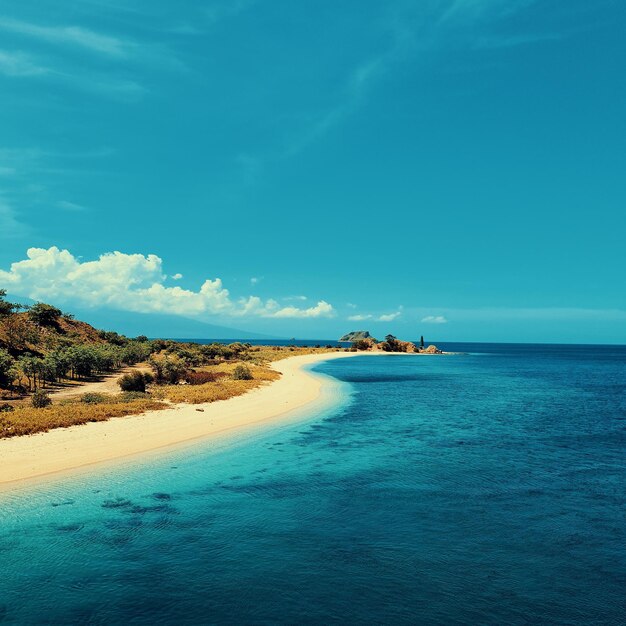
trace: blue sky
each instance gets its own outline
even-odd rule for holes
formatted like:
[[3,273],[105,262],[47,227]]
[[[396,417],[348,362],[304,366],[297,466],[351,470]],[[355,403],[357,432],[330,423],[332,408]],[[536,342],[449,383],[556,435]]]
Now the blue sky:
[[184,1],[90,0],[61,3],[44,0],[5,0],[0,11],[0,283],[12,294],[55,302],[69,310],[111,309],[179,316],[276,335],[326,338],[356,328],[443,340],[626,342],[626,115],[626,12],[620,0],[489,0],[359,1],[300,3],[277,0]]

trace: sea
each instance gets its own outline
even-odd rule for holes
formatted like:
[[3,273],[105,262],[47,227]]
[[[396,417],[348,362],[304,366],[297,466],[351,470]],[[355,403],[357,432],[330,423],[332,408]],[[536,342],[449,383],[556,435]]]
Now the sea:
[[487,344],[441,344],[456,355],[357,357],[319,363],[312,370],[324,379],[325,403],[304,409],[277,424],[232,436],[90,469],[0,494],[0,622],[4,624],[494,624],[626,625],[626,346]]

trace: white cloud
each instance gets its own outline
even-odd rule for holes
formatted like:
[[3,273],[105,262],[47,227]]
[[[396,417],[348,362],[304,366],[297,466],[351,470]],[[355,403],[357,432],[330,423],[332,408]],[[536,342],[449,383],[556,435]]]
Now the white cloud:
[[23,21],[5,18],[0,20],[0,29],[52,43],[58,43],[76,46],[88,51],[108,56],[119,57],[126,57],[126,45],[121,39],[97,33],[88,29],[76,26],[43,26]]
[[301,295],[295,295],[293,296],[288,296],[283,298],[284,301],[300,301],[302,302],[308,300],[307,296]]
[[183,278],[183,275],[181,273],[177,273],[170,277],[174,280],[179,280]]
[[364,321],[370,319],[372,319],[373,316],[370,314],[356,314],[354,315],[348,316],[347,320],[352,321]]
[[[161,42],[146,39],[134,40],[125,35],[119,36],[97,32],[81,25],[42,24],[0,16],[0,31],[19,37],[22,50],[0,50],[0,73],[12,77],[30,77],[125,102],[135,102],[149,92],[139,71],[147,69],[158,72],[169,71],[180,73],[189,71],[187,66],[178,57],[173,49]],[[115,62],[124,64],[123,73],[113,67]],[[79,55],[67,55],[67,49],[73,49]],[[42,42],[48,49],[42,50]]]
[[250,278],[250,282],[253,286],[254,285],[258,284],[261,279],[257,277],[252,277]]
[[[270,299],[265,302],[254,296],[233,301],[219,278],[205,280],[198,291],[189,290],[178,287],[167,287],[163,284],[166,279],[162,269],[162,261],[157,255],[127,254],[119,252],[106,253],[93,261],[81,261],[66,250],[52,247],[48,249],[30,248],[27,252],[27,259],[12,264],[9,271],[0,270],[0,283],[14,294],[41,300],[60,302],[71,300],[72,303],[93,307],[105,306],[135,312],[167,313],[188,316],[218,315],[231,316],[254,316],[274,318],[306,318],[329,317],[335,314],[332,306],[322,299],[314,306],[305,309],[292,306],[281,307],[277,301]],[[0,204],[0,221],[3,216]]]
[[56,201],[56,206],[61,209],[68,211],[79,212],[88,210],[83,206],[69,201],[62,200],[57,202]]
[[392,313],[380,315],[377,319],[377,321],[385,322],[389,322],[393,321],[398,318],[401,314],[401,311],[397,311]]
[[439,324],[444,324],[448,322],[448,321],[444,316],[440,315],[435,316],[431,315],[425,317],[420,320],[424,323]]
[[334,309],[330,304],[323,300],[321,300],[315,306],[304,309],[300,309],[292,306],[285,307],[266,316],[278,318],[288,318],[286,317],[303,318],[330,317],[334,315]]
[[386,314],[381,314],[377,316],[370,314],[354,314],[347,317],[348,321],[362,321],[371,320],[379,322],[390,322],[398,318],[402,313],[402,308],[404,307],[399,307],[398,311]]
[[35,76],[47,73],[48,69],[38,64],[26,55],[20,52],[14,52],[0,51],[0,72],[8,76],[14,77]]

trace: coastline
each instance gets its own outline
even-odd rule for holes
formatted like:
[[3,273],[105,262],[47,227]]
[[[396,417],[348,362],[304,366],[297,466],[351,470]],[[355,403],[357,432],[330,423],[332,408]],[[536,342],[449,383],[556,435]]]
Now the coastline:
[[323,378],[308,371],[307,367],[323,361],[366,354],[337,352],[292,357],[274,362],[271,366],[282,374],[280,379],[231,399],[198,405],[178,404],[167,409],[64,428],[60,428],[42,433],[0,440],[0,490],[12,489],[23,483],[100,464],[176,446],[204,438],[214,437],[281,418],[312,403],[320,397],[324,383]]

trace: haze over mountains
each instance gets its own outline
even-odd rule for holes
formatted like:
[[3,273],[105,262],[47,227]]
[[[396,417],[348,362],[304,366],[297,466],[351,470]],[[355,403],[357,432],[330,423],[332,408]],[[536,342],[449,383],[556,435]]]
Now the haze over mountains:
[[[122,311],[106,308],[97,309],[59,306],[65,312],[73,314],[76,318],[86,322],[99,329],[116,331],[129,337],[144,335],[151,337],[156,337],[188,339],[195,338],[226,339],[270,339],[270,336],[245,330],[208,323],[179,316],[163,314],[146,314]],[[7,300],[27,305],[34,304],[35,300],[8,294]],[[53,302],[49,304],[58,305]]]

